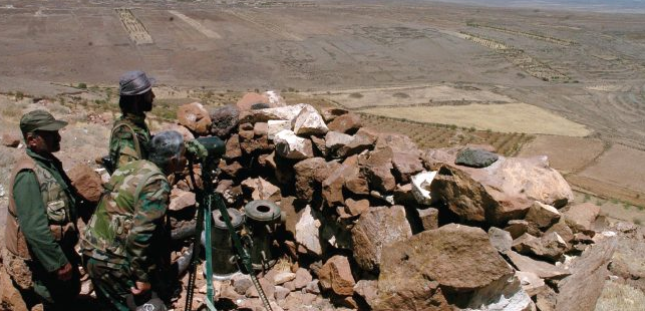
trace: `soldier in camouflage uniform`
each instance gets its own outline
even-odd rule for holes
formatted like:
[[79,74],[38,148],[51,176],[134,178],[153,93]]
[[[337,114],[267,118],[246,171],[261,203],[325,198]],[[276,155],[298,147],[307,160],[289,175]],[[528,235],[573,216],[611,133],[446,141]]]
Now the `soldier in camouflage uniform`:
[[148,78],[144,72],[140,71],[132,71],[124,74],[120,79],[120,98],[119,105],[122,112],[122,116],[116,120],[113,126],[109,146],[109,162],[106,166],[110,172],[131,161],[147,158],[147,145],[151,138],[150,132],[145,121],[146,116],[145,113],[151,111],[155,96],[152,90],[152,86],[154,79]]
[[171,187],[167,179],[168,175],[183,170],[186,162],[182,135],[173,131],[158,133],[150,142],[149,160],[138,160],[125,164],[115,171],[106,187],[106,191],[99,203],[82,236],[82,249],[87,270],[99,298],[114,310],[128,310],[128,296],[136,298],[145,297],[154,291],[163,294],[157,286],[168,284],[168,281],[160,280],[161,275],[168,276],[168,272],[164,270],[170,260],[169,240],[170,232],[166,222],[166,215]]
[[26,114],[21,118],[20,127],[27,146],[26,154],[15,164],[11,177],[11,187],[5,237],[5,246],[2,250],[5,270],[10,276],[14,285],[19,291],[26,305],[30,309],[41,302],[46,310],[70,310],[80,290],[79,273],[78,269],[79,257],[74,248],[78,240],[78,233],[76,225],[77,215],[77,206],[80,200],[60,162],[52,153],[59,151],[61,137],[57,131],[65,126],[67,122],[56,120],[48,111],[36,110]]

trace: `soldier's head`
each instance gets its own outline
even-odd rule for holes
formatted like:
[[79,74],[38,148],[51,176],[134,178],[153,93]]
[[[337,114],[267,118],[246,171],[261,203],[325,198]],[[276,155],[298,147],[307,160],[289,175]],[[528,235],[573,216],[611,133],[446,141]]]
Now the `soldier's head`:
[[42,110],[34,110],[23,115],[20,121],[20,128],[27,146],[31,150],[37,153],[46,155],[56,152],[60,150],[60,145],[61,137],[58,131],[67,125],[67,122],[60,120],[56,120],[49,112]]
[[182,135],[175,131],[165,131],[155,135],[150,142],[149,147],[149,154],[148,159],[164,171],[167,175],[173,173],[180,172],[185,168],[186,162],[184,142]]
[[135,71],[127,72],[121,76],[119,83],[120,100],[119,105],[123,114],[129,113],[138,115],[152,110],[155,95],[152,90],[152,86],[155,82],[155,78],[150,78],[142,71]]

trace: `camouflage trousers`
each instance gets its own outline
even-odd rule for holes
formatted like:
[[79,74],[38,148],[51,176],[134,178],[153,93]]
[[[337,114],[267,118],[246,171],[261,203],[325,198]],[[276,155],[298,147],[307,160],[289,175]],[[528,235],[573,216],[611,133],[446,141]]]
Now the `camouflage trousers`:
[[[87,256],[84,261],[86,270],[92,281],[96,295],[104,306],[111,310],[126,311],[133,310],[131,289],[136,285],[127,265],[116,266],[107,264],[101,261]],[[157,277],[150,281],[156,296],[157,292],[161,298],[167,301],[169,297],[169,285],[173,281],[165,277],[161,279],[162,273],[156,273]]]

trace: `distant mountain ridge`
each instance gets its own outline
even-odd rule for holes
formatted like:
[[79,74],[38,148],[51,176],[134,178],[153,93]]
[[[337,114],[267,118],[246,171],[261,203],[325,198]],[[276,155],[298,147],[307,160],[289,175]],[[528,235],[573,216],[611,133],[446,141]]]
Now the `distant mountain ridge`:
[[645,14],[645,0],[557,0],[542,0],[538,1],[520,0],[440,0],[440,2],[456,3],[485,6],[498,7],[520,7],[541,9],[586,11],[597,12],[620,13],[632,13]]

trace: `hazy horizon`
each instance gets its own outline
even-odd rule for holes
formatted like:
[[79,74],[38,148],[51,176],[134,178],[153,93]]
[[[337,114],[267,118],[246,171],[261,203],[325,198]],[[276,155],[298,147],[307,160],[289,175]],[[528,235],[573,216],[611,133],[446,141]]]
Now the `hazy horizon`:
[[530,8],[554,10],[568,10],[598,12],[627,13],[641,14],[645,13],[645,0],[617,0],[613,1],[609,0],[541,0],[537,1],[521,0],[430,0],[433,1],[444,2],[496,7],[505,7]]

